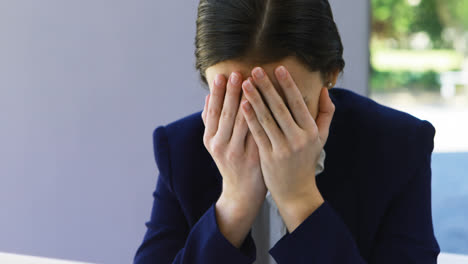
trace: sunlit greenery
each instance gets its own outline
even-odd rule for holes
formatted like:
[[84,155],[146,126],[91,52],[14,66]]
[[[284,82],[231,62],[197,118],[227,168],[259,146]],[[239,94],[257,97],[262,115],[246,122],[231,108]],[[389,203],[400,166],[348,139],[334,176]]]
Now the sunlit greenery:
[[440,73],[443,72],[456,70],[460,69],[463,62],[463,55],[454,50],[425,50],[391,49],[376,48],[376,49],[371,50],[371,62],[376,70],[385,71],[412,71],[419,72],[432,71]]
[[468,57],[468,0],[371,0],[372,4],[371,68],[371,89],[388,91],[402,89],[414,89],[437,90],[440,85],[438,75],[443,72],[461,70],[464,59]]

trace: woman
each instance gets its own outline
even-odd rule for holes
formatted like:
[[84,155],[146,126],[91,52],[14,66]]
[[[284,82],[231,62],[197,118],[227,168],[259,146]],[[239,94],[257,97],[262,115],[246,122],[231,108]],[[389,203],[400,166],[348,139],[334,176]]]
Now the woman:
[[136,252],[134,263],[426,263],[435,263],[440,250],[433,231],[431,211],[431,158],[435,128],[428,122],[379,104],[348,90],[333,87],[344,66],[343,47],[327,0],[200,0],[198,12],[196,43],[196,66],[204,83],[210,90],[203,110],[156,129],[153,134],[156,161],[159,171],[151,216],[143,242]]

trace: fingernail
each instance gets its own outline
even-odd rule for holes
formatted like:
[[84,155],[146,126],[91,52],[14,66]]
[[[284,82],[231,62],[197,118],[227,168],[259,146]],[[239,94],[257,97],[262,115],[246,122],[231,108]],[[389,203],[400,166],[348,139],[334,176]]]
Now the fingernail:
[[279,67],[277,72],[279,76],[278,77],[283,80],[286,78],[286,70],[284,66],[281,66]]
[[258,67],[254,69],[254,73],[253,71],[255,77],[260,80],[263,79],[264,75],[264,74],[263,70],[259,67]]
[[218,86],[222,86],[223,83],[222,76],[223,75],[219,74],[217,75],[216,76],[215,81],[215,85]]
[[231,76],[231,83],[235,85],[237,85],[239,82],[239,77],[236,73],[232,73]]
[[249,105],[248,100],[244,100],[242,103],[243,106],[245,110],[250,110],[250,103]]
[[253,90],[253,86],[250,80],[250,79],[246,81],[243,83],[244,90],[245,89],[249,92]]

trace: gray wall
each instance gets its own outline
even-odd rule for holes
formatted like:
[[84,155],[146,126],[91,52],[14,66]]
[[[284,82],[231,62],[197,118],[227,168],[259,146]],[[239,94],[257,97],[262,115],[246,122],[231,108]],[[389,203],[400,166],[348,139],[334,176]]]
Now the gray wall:
[[[145,230],[144,223],[149,216],[158,171],[154,162],[151,136],[154,128],[201,109],[205,92],[200,86],[197,74],[194,70],[193,42],[197,1],[159,1],[87,0],[75,1],[53,0],[0,0],[0,251],[103,263],[130,263]],[[345,43],[347,68],[342,80],[343,85],[365,94],[367,82],[367,5],[366,1],[334,0],[334,11]]]
[[369,46],[370,22],[370,1],[366,0],[329,0],[334,14],[334,17],[341,35],[344,47],[344,58],[346,62],[344,73],[341,77],[338,86],[350,89],[362,95],[368,96],[369,56]]

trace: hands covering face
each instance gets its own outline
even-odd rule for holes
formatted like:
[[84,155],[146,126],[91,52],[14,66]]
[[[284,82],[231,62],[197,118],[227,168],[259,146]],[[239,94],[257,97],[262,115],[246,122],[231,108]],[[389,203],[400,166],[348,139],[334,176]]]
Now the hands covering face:
[[277,203],[293,203],[316,188],[315,181],[315,168],[321,151],[328,137],[329,129],[335,108],[328,94],[328,89],[323,86],[319,101],[319,112],[316,122],[311,115],[299,89],[284,66],[275,69],[275,76],[285,95],[286,101],[282,99],[263,69],[258,67],[253,70],[253,78],[249,77],[243,84],[243,90],[247,99],[242,104],[243,113],[246,120],[259,149],[261,167],[266,186]]
[[[249,150],[248,164],[240,163],[232,166],[251,166],[251,162],[257,160],[253,153],[258,153],[258,161],[266,188],[270,191],[277,204],[293,204],[314,192],[318,192],[315,181],[315,169],[320,153],[328,138],[329,130],[335,107],[330,98],[326,87],[322,87],[319,100],[319,111],[316,121],[311,115],[299,89],[284,65],[275,69],[275,76],[285,96],[285,100],[280,96],[265,71],[259,67],[253,69],[252,76],[242,83],[242,89],[245,97],[239,107],[240,90],[233,86],[228,86],[223,97],[223,89],[218,89],[216,83],[210,97],[208,95],[202,116],[205,123],[208,137],[217,135],[225,141],[231,139],[231,145],[237,145],[237,149],[223,154],[235,157],[243,155],[241,146],[246,146],[250,149],[254,146],[259,150]],[[254,142],[246,136],[251,134]],[[218,151],[216,155],[221,155],[223,151]],[[248,128],[244,124],[245,120]]]

